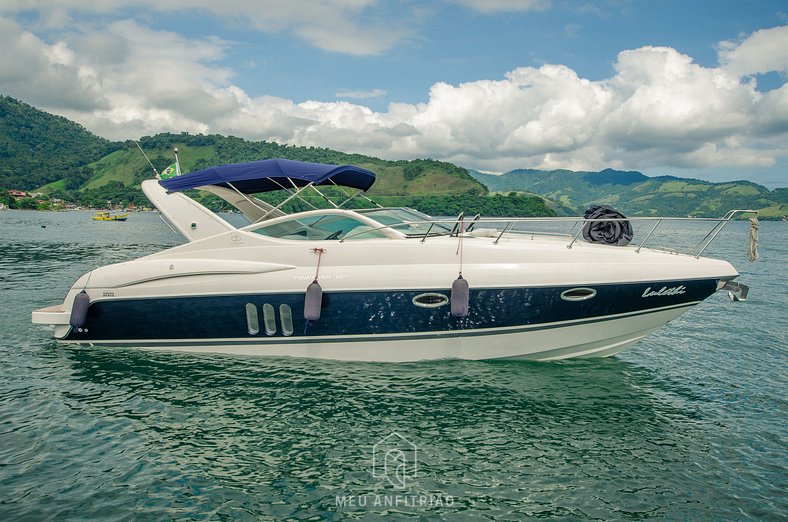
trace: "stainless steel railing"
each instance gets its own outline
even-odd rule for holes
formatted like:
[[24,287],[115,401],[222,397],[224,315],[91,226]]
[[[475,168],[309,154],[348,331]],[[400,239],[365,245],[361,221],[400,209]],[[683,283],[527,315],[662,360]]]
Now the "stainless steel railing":
[[[643,217],[586,219],[582,217],[484,218],[475,215],[466,230],[463,214],[456,218],[438,219],[419,221],[409,221],[396,224],[383,225],[345,236],[339,241],[341,242],[383,229],[397,229],[403,227],[411,227],[415,225],[425,225],[428,229],[423,233],[407,234],[407,239],[417,239],[424,243],[429,237],[444,236],[455,236],[460,233],[472,237],[477,237],[470,230],[476,227],[482,228],[485,224],[498,226],[494,230],[493,244],[497,244],[506,234],[521,235],[526,234],[536,236],[564,237],[568,239],[567,248],[571,249],[581,236],[585,224],[599,222],[626,222],[641,223],[654,222],[653,226],[635,248],[635,252],[639,253],[646,245],[660,226],[666,222],[714,223],[710,231],[695,245],[685,253],[698,257],[704,252],[719,234],[728,222],[738,215],[750,213],[757,214],[756,210],[737,209],[729,211],[721,218],[661,217]],[[542,231],[529,231],[517,229],[519,224],[536,224],[536,223],[563,224],[571,225],[568,233],[553,233]],[[446,225],[442,232],[435,232],[436,225]],[[578,231],[572,233],[576,226]]]

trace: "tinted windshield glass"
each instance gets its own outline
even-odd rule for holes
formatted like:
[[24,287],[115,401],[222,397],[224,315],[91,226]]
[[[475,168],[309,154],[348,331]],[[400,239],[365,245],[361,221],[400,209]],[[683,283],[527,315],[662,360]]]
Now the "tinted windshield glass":
[[354,218],[343,214],[326,214],[320,215],[296,218],[276,223],[261,226],[253,230],[253,232],[271,237],[292,240],[336,240],[343,239],[348,235],[347,239],[364,239],[386,237],[381,232]]
[[409,208],[380,208],[376,209],[371,209],[357,210],[357,212],[362,213],[372,219],[410,236],[424,235],[429,231],[430,235],[435,234],[446,234],[450,232],[450,227],[444,224],[440,224],[436,223],[432,225],[430,216]]

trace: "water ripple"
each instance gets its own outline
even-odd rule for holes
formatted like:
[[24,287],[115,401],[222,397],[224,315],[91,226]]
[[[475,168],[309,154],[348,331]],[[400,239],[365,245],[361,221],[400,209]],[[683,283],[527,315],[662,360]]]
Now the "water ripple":
[[[177,241],[152,215],[133,215],[140,228],[100,229],[77,247],[68,240],[84,236],[82,214],[11,213],[10,231],[0,261],[0,283],[11,307],[2,319],[0,407],[0,516],[6,520],[163,519],[211,520],[308,519],[374,519],[383,514],[422,519],[520,519],[526,517],[565,519],[780,519],[786,512],[786,396],[784,292],[768,295],[769,281],[784,278],[785,238],[784,224],[764,224],[761,231],[783,239],[762,248],[762,264],[751,266],[752,300],[730,304],[718,295],[617,358],[549,363],[447,361],[405,364],[347,363],[279,358],[253,358],[61,347],[49,340],[50,333],[29,323],[30,309],[60,300],[68,284],[91,265],[129,259]],[[395,431],[418,447],[418,472],[404,491],[373,475],[373,446]],[[453,499],[448,505],[371,505],[398,495]],[[338,498],[366,499],[367,506],[337,505]],[[735,240],[746,232],[733,226]]]

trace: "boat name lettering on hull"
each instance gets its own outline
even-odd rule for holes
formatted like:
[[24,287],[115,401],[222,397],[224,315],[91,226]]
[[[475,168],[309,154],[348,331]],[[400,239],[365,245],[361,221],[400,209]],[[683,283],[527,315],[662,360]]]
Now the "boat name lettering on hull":
[[[319,277],[320,280],[338,280],[345,279],[349,278],[349,274],[324,274],[326,275],[321,274]],[[294,278],[296,280],[311,281],[314,279],[314,275],[308,275],[303,274],[299,275],[295,275]]]
[[652,287],[647,287],[641,296],[644,298],[650,297],[669,296],[684,294],[686,291],[686,287],[682,285],[669,288],[664,286],[660,289],[655,291],[650,288]]

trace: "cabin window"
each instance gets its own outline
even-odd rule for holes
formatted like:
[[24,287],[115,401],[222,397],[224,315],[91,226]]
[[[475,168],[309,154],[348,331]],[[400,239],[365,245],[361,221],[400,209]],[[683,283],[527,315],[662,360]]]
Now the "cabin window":
[[246,318],[247,322],[248,332],[251,335],[256,335],[260,332],[259,324],[258,311],[256,306],[250,302],[245,305]]
[[283,335],[288,336],[293,335],[293,326],[292,311],[290,306],[286,304],[281,304],[279,308],[280,318],[282,331]]
[[263,321],[266,335],[270,336],[275,335],[277,330],[276,325],[275,311],[273,306],[269,303],[265,303],[262,310],[263,312]]

